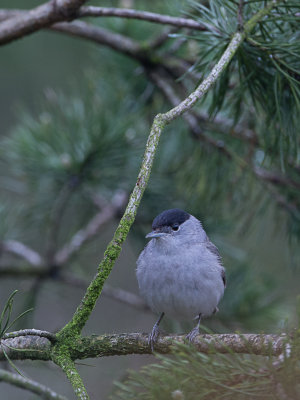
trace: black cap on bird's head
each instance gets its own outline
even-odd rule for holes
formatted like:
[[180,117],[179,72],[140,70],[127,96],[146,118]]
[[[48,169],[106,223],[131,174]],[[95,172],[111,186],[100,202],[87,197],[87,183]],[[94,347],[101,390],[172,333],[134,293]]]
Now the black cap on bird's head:
[[176,208],[167,210],[166,210],[159,214],[154,220],[152,226],[153,231],[148,234],[145,238],[156,238],[164,236],[169,233],[173,231],[177,231],[182,223],[183,223],[190,218],[190,214],[182,210]]

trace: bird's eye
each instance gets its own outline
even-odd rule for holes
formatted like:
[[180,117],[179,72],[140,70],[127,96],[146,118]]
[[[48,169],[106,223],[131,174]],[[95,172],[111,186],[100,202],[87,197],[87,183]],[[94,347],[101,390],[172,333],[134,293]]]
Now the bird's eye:
[[178,231],[179,227],[179,225],[178,224],[174,224],[172,227],[173,232],[174,231]]

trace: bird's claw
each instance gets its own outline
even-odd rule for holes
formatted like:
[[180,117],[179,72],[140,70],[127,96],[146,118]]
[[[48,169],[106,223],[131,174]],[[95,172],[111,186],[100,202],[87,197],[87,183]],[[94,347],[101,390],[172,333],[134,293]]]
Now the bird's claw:
[[194,340],[199,334],[199,327],[198,326],[194,327],[186,336],[186,338],[190,343],[194,342]]
[[157,325],[154,325],[154,326],[150,334],[149,335],[148,340],[148,344],[150,347],[152,352],[154,352],[154,345],[157,341],[158,337],[160,333],[159,329]]

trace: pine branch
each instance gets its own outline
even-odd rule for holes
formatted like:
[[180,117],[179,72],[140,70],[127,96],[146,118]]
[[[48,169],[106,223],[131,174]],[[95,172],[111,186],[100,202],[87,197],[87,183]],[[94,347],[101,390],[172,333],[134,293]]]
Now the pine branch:
[[18,241],[14,240],[7,240],[0,242],[0,251],[14,254],[22,258],[26,261],[32,266],[41,268],[44,264],[44,261],[40,254],[26,245]]
[[89,397],[85,387],[81,378],[78,372],[75,367],[75,363],[68,357],[64,354],[60,352],[52,358],[55,363],[64,371],[68,379],[72,386],[77,399],[82,400],[89,400]]
[[55,24],[49,28],[54,31],[63,32],[73,36],[77,36],[86,39],[94,41],[96,43],[107,46],[126,55],[128,55],[136,59],[142,58],[143,52],[138,42],[123,35],[111,32],[109,30],[99,27],[94,26],[81,21],[76,21],[69,23],[61,23]]
[[[219,140],[215,140],[203,132],[201,125],[201,118],[191,110],[183,115],[183,117],[189,126],[194,138],[199,139],[204,142],[215,148],[223,153],[229,158],[237,161],[242,168],[248,167],[255,176],[263,181],[267,181],[275,185],[294,188],[300,190],[300,185],[298,182],[287,177],[278,172],[269,171],[260,167],[253,167],[248,163],[235,155],[230,149],[226,148],[225,143]],[[150,76],[160,90],[161,89],[165,96],[173,106],[177,106],[181,101],[181,100],[174,90],[170,83],[157,72],[150,72]],[[253,140],[251,135],[247,137],[249,141]],[[221,125],[222,120],[216,122]],[[237,131],[235,135],[238,135]],[[236,160],[239,159],[239,162]]]
[[173,17],[168,15],[164,15],[150,12],[131,9],[115,8],[98,7],[90,6],[86,6],[80,8],[78,12],[78,17],[85,17],[89,16],[98,17],[107,16],[114,17],[127,18],[141,20],[160,24],[176,26],[176,27],[187,28],[198,30],[206,30],[205,26],[192,19],[183,18],[177,17]]
[[[54,278],[51,274],[49,268],[45,267],[41,268],[37,268],[30,266],[13,267],[9,266],[6,267],[0,266],[0,277],[27,278],[33,278],[54,279],[56,282],[65,284],[85,290],[89,283],[88,281],[71,275],[61,275],[60,273],[56,274]],[[151,312],[148,306],[141,297],[124,289],[113,287],[107,284],[104,285],[102,292],[103,295],[111,299],[143,312]],[[65,266],[61,264],[61,269]]]
[[[150,12],[137,10],[133,9],[117,8],[100,7],[90,6],[82,6],[75,12],[74,10],[73,13],[72,18],[90,17],[114,17],[130,19],[142,20],[150,22],[155,23],[174,26],[180,28],[186,28],[204,31],[207,29],[205,26],[192,19],[177,17],[173,17],[168,15],[164,15]],[[24,15],[26,14],[26,10],[14,9],[0,9],[0,21],[23,14]]]
[[30,379],[14,373],[0,369],[0,382],[5,382],[39,395],[42,398],[48,400],[67,400],[67,398],[56,393],[51,389],[37,382]]
[[11,332],[4,334],[2,338],[3,340],[17,337],[24,336],[36,336],[46,338],[50,340],[50,341],[54,343],[56,341],[56,337],[55,334],[53,334],[47,331],[43,331],[35,329],[22,329],[24,330],[14,331],[16,332]]
[[[266,356],[278,356],[288,349],[288,341],[289,337],[285,334],[278,335],[264,334],[199,334],[192,345],[198,351],[207,354],[211,353],[232,354],[252,354]],[[123,333],[125,334],[103,335],[95,335],[88,337],[79,337],[73,341],[69,355],[73,361],[81,359],[134,354],[153,354],[148,342],[148,334],[142,333]],[[5,346],[6,352],[11,360],[51,360],[55,358],[54,362],[57,362],[57,345],[53,344],[47,339],[43,337],[33,336],[19,336],[14,338],[2,340],[0,345]],[[174,344],[179,343],[184,343],[186,339],[185,335],[161,335],[155,345],[155,352],[162,354],[168,354],[172,352]],[[0,347],[0,362],[6,359],[2,349]]]
[[[141,297],[133,293],[123,289],[116,287],[112,287],[106,283],[102,290],[102,295],[126,305],[132,307],[137,310],[144,312],[152,312],[149,307]],[[86,289],[88,282],[85,280],[81,279],[71,276],[59,276],[58,281],[72,286],[79,287],[82,289]]]
[[44,4],[33,9],[28,12],[19,14],[4,21],[0,25],[0,45],[6,44],[12,41],[46,27],[56,22],[72,19],[75,15],[77,10],[86,0],[52,0]]
[[[190,111],[183,114],[183,118],[187,123],[194,138],[209,145],[214,148],[221,152],[229,158],[231,158],[231,152],[224,146],[224,142],[219,140],[215,140],[209,136],[204,133],[198,118],[194,111]],[[158,88],[163,92],[165,96],[174,107],[181,103],[181,99],[178,97],[170,83],[165,79],[161,77],[159,73],[155,72],[150,72],[149,74],[151,78]]]
[[106,205],[101,212],[97,213],[88,223],[86,227],[81,229],[77,232],[73,236],[69,243],[65,244],[56,254],[54,258],[54,264],[58,266],[63,266],[75,254],[80,250],[83,245],[94,237],[99,231],[101,227],[110,220],[117,215],[117,214],[125,204],[127,197],[126,193],[117,193],[112,199],[111,204]]
[[7,265],[2,265],[1,263],[0,268],[0,277],[3,278],[7,277],[22,278],[38,278],[47,277],[48,274],[49,276],[49,269],[44,266],[40,268],[36,267],[34,267],[31,265],[21,265],[17,266],[9,264]]

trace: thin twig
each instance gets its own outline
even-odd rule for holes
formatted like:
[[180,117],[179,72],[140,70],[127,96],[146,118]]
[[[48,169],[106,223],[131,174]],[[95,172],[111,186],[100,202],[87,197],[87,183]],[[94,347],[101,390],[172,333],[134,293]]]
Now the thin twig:
[[[82,289],[86,289],[89,283],[86,279],[79,278],[71,275],[59,274],[59,273],[53,277],[49,275],[49,269],[45,267],[38,269],[31,266],[27,266],[22,268],[7,266],[6,268],[0,267],[0,277],[29,278],[47,278],[52,279],[56,282],[65,284]],[[141,297],[129,291],[119,288],[115,287],[105,284],[102,291],[102,294],[107,297],[114,300],[143,312],[150,312],[150,308],[148,306]],[[9,333],[10,336],[13,333]]]
[[152,50],[152,51],[159,48],[160,47],[169,39],[169,35],[178,31],[177,30],[176,28],[167,28],[160,32],[159,35],[149,40],[148,48]]
[[[65,182],[53,203],[50,213],[48,228],[48,233],[46,236],[46,256],[48,265],[54,265],[54,256],[57,249],[57,244],[58,240],[63,217],[69,203],[74,193],[77,189],[80,183],[80,179],[76,177],[72,177]],[[74,178],[74,183],[72,182]]]
[[[200,122],[193,111],[189,111],[184,114],[183,117],[189,126],[194,138],[208,144],[222,152],[228,157],[231,158],[231,154],[224,145],[224,142],[219,140],[217,141],[212,138],[204,133],[200,124]],[[158,73],[154,72],[150,72],[150,76],[158,88],[163,92],[166,97],[174,107],[181,103],[181,99],[177,95],[170,82],[163,78]]]
[[62,356],[60,353],[56,355],[58,356],[53,356],[52,359],[65,373],[68,379],[72,386],[76,396],[78,400],[89,400],[89,397],[85,387],[81,378],[77,370],[76,369],[74,361],[69,358],[70,357]]
[[243,12],[244,0],[239,0],[238,13],[237,12],[238,25],[238,29],[241,31],[243,28],[244,23],[243,20]]
[[300,208],[299,208],[294,204],[288,201],[286,197],[282,195],[275,189],[273,185],[267,183],[266,187],[269,192],[271,197],[276,201],[278,205],[284,208],[295,218],[300,219]]
[[28,278],[35,277],[33,278],[40,277],[45,277],[49,273],[49,269],[44,266],[40,267],[42,268],[34,267],[31,265],[22,265],[18,266],[12,265],[8,264],[10,265],[0,265],[0,277],[12,277],[17,278],[21,277]]
[[84,6],[79,9],[78,16],[81,17],[85,17],[89,16],[100,17],[104,16],[109,17],[117,17],[134,19],[147,21],[160,24],[167,25],[172,25],[178,27],[187,28],[204,31],[208,29],[205,26],[192,19],[183,18],[179,17],[173,17],[168,15],[164,15],[150,12],[131,9],[121,8],[112,8],[100,7],[88,6]]
[[141,48],[138,42],[134,41],[134,40],[119,34],[111,32],[103,28],[94,26],[81,21],[75,21],[71,23],[59,23],[52,25],[50,29],[55,31],[62,32],[72,35],[91,40],[95,42],[109,47],[120,52],[130,56],[136,58],[141,55]]
[[124,206],[128,195],[124,192],[120,193],[119,191],[112,199],[111,203],[104,207],[102,211],[96,214],[89,222],[86,227],[79,230],[72,238],[69,243],[65,244],[56,254],[54,258],[54,264],[58,266],[62,266],[73,256],[79,251],[84,244],[90,240],[99,232],[100,228],[110,220],[117,215],[117,214]]
[[[102,295],[114,300],[143,312],[152,312],[149,307],[144,301],[141,297],[133,293],[123,289],[110,286],[106,283],[102,290]],[[84,289],[88,286],[88,282],[86,280],[71,276],[59,276],[58,281],[70,285]]]
[[67,400],[66,397],[58,394],[51,389],[37,382],[23,376],[0,369],[0,382],[5,382],[17,387],[27,390],[38,395],[42,398],[48,400]]
[[255,175],[261,179],[276,185],[293,188],[297,190],[300,190],[300,183],[283,175],[278,172],[275,173],[271,171],[269,171],[260,167],[255,167],[254,170]]
[[35,267],[41,267],[44,265],[44,261],[40,254],[23,243],[15,240],[6,240],[0,242],[0,251],[4,252],[8,252],[16,255],[22,258],[28,262],[31,265]]

